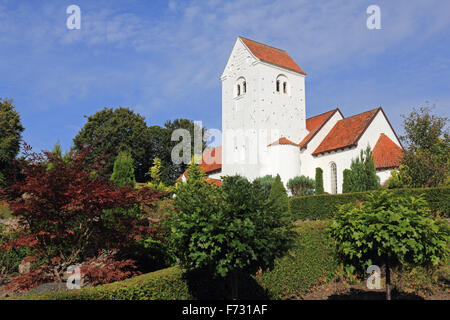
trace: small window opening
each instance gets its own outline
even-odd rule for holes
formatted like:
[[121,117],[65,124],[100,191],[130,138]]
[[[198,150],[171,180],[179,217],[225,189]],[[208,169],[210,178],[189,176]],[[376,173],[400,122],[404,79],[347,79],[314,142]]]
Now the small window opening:
[[287,82],[283,82],[283,93],[285,93],[286,95],[287,91]]
[[240,96],[241,92],[241,89],[240,85],[237,85],[237,96]]
[[244,81],[243,84],[243,92],[245,95],[246,91],[246,81]]
[[278,79],[276,82],[276,91],[279,92],[280,92],[280,82]]

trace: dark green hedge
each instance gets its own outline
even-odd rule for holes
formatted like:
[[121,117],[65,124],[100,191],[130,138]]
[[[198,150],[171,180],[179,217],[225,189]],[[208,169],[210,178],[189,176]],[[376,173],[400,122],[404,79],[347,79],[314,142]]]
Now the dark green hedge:
[[[284,257],[276,261],[273,269],[246,279],[239,279],[239,299],[281,299],[300,296],[306,293],[322,279],[331,279],[337,267],[333,248],[326,229],[329,225],[329,221],[316,221],[305,223],[300,223],[295,227],[298,234],[294,248]],[[179,267],[171,267],[123,281],[81,290],[67,292],[25,296],[11,299],[54,300],[164,300],[219,299],[230,298],[226,295],[230,288],[223,282],[213,282],[202,275],[198,276],[186,276]]]
[[[354,193],[350,193],[331,195],[330,194],[306,196],[300,197],[294,197],[290,199],[291,214],[295,220],[316,220],[332,218],[336,213],[340,205],[358,200],[363,201],[369,192],[380,192],[380,190],[375,191],[362,192]],[[432,212],[436,212],[447,218],[450,216],[450,190],[449,186],[444,188],[426,188],[404,189],[389,189],[393,196],[404,195],[413,195],[423,194],[429,204],[430,209]]]

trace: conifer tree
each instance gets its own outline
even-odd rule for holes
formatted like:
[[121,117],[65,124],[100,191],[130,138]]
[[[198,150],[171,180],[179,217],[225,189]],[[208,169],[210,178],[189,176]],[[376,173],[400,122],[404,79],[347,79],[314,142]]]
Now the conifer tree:
[[323,180],[323,171],[320,167],[316,168],[315,180],[316,186],[315,190],[315,194],[322,194],[324,193]]
[[133,164],[133,160],[130,154],[126,152],[120,152],[116,159],[114,163],[113,172],[111,176],[110,180],[114,182],[121,187],[125,186],[129,186],[134,188],[136,183],[135,178]]
[[287,193],[279,175],[278,174],[273,183],[270,191],[269,200],[274,202],[275,210],[280,213],[288,213],[289,211],[289,201]]

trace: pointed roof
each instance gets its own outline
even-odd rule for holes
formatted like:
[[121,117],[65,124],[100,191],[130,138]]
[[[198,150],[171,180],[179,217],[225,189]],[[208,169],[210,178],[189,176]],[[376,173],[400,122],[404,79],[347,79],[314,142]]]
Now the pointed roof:
[[221,146],[211,149],[205,150],[202,155],[202,162],[199,166],[205,173],[209,173],[213,171],[220,170],[221,170],[222,166],[222,146]]
[[338,112],[342,114],[338,108],[335,109],[310,118],[306,118],[306,129],[310,132],[305,137],[299,144],[302,149],[307,147],[307,145],[314,137],[320,130],[336,112]]
[[403,149],[395,143],[387,136],[383,133],[381,133],[379,138],[374,148],[373,149],[372,154],[374,161],[376,169],[383,169],[396,167],[400,167],[400,161],[403,155]]
[[382,107],[375,109],[346,118],[338,121],[314,152],[311,155],[318,155],[325,152],[328,152],[348,147],[356,146],[360,138],[381,109]]
[[277,140],[267,146],[282,145],[292,145],[297,146],[299,145],[295,143],[284,137],[282,137]]
[[246,38],[240,36],[239,38],[252,53],[255,57],[261,60],[293,71],[298,72],[306,76],[306,74],[295,62],[289,55],[286,51],[269,46]]

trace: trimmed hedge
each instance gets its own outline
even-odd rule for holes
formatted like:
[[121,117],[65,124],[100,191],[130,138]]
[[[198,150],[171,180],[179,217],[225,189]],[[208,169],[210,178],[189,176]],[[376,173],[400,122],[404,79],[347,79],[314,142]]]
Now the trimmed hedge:
[[[294,248],[284,257],[275,261],[274,269],[254,276],[249,279],[239,279],[239,299],[281,299],[300,296],[306,293],[322,279],[331,279],[337,268],[337,262],[335,258],[334,251],[326,229],[329,225],[329,221],[314,221],[316,222],[300,223],[295,227],[298,234]],[[52,300],[181,300],[204,299],[221,299],[228,298],[229,288],[226,283],[214,283],[202,275],[189,279],[178,266],[146,274],[122,281],[90,288],[74,291],[17,297],[11,299]]]
[[[379,190],[353,193],[316,195],[299,197],[292,197],[290,200],[291,213],[294,220],[317,220],[333,218],[337,211],[340,205],[357,201],[355,200],[363,201],[368,193],[375,192],[379,192],[383,189]],[[429,205],[430,211],[439,213],[443,216],[449,218],[450,216],[450,187],[439,188],[389,189],[393,196],[404,195],[416,195],[423,194]]]

